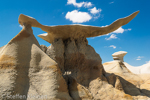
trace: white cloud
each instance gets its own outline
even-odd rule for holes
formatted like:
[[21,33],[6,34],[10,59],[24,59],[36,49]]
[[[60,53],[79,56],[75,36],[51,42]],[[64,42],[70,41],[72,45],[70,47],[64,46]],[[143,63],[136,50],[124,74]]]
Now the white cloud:
[[114,49],[117,47],[115,45],[111,45],[108,47],[112,47]]
[[[68,19],[72,21],[74,23],[81,23],[86,22],[92,19],[96,20],[97,19],[100,17],[100,12],[103,10],[99,8],[98,10],[95,6],[94,8],[90,9],[88,9],[89,11],[87,12],[78,12],[80,11],[78,10],[79,11],[75,10],[72,11],[67,13],[66,15],[66,19]],[[79,8],[82,7],[88,8],[93,6],[94,5],[90,2],[86,2],[82,1],[83,2],[78,2],[75,0],[67,0],[67,5],[72,5]],[[85,16],[86,15],[85,19],[84,20],[84,16],[82,18],[80,17],[76,18],[73,16],[71,15],[74,15],[77,17],[78,16],[82,14],[83,15],[83,14],[84,13]],[[74,13],[78,14],[79,15],[75,15],[76,14]]]
[[109,46],[104,46],[104,48],[110,48],[110,47],[114,49],[116,49],[116,46],[115,45],[111,45]]
[[74,6],[81,7],[83,6],[84,2],[76,3],[76,0],[68,0],[67,4],[70,5],[68,4],[73,4]]
[[81,12],[77,10],[72,10],[74,11],[68,12],[67,13],[65,17],[67,19],[68,19],[74,23],[81,23],[86,22],[92,19],[92,17],[90,16],[91,15],[86,12]]
[[122,33],[126,30],[121,27],[119,28],[113,32],[111,33],[118,33],[116,34],[121,33]]
[[111,36],[109,38],[105,38],[106,40],[117,39],[118,37],[117,38],[115,34],[111,34]]
[[145,58],[143,56],[139,56],[136,58]]
[[131,31],[133,29],[129,28],[127,29],[124,30],[126,31]]
[[95,14],[99,13],[103,10],[102,9],[98,9],[95,7],[91,9],[89,9],[90,11],[90,13]]
[[118,33],[116,34],[120,33],[124,33],[126,31],[131,31],[131,28],[127,29],[124,29],[121,27],[116,30],[111,33]]
[[88,10],[90,11],[90,12],[93,16],[94,20],[99,18],[100,16],[100,12],[103,10],[99,8],[98,10],[95,6],[94,8]]
[[115,2],[113,1],[114,2],[109,2],[109,4],[113,4]]
[[[116,30],[110,33],[110,34],[107,34],[107,35],[110,35],[110,37],[107,38],[107,37],[105,38],[106,40],[117,39],[118,38],[117,35],[114,34],[114,33],[119,34],[119,33],[124,33],[125,31],[131,31],[131,28],[128,28],[128,29],[124,29],[121,27]],[[102,26],[102,27],[105,27],[105,26]],[[108,26],[108,25],[105,25]],[[113,33],[113,34],[112,34]],[[111,34],[111,35],[110,34]]]
[[98,14],[98,15],[93,17],[94,19],[98,19],[100,16],[100,14]]
[[85,2],[84,5],[84,7],[88,8],[92,6],[92,3],[90,2]]
[[138,56],[136,59],[136,60],[140,60],[145,57],[142,56]]
[[90,2],[83,2],[77,3],[76,0],[68,0],[67,4],[69,5],[72,4],[77,7],[83,7],[81,6],[87,7],[91,7],[92,5],[92,3]]

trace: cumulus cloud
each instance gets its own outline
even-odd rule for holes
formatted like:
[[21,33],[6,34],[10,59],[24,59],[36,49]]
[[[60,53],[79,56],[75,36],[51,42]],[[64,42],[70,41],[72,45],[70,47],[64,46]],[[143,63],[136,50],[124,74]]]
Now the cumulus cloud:
[[90,11],[90,13],[95,14],[99,13],[103,10],[102,9],[98,9],[95,7],[91,9],[89,9]]
[[98,10],[95,6],[94,8],[90,9],[88,9],[92,15],[94,19],[98,19],[100,16],[100,12],[103,10],[99,8]]
[[111,36],[109,38],[105,38],[106,40],[117,39],[118,37],[117,38],[115,34],[111,34]]
[[74,23],[81,23],[86,22],[92,19],[92,17],[89,13],[85,12],[81,12],[77,10],[72,10],[74,11],[68,12],[67,13],[65,17],[67,19],[68,19]]
[[115,45],[111,45],[108,47],[112,47],[114,49],[117,47]]
[[[98,10],[96,7],[94,7],[91,9],[88,8],[90,8],[94,5],[90,2],[83,2],[85,1],[81,2],[77,2],[76,0],[67,0],[67,5],[72,5],[79,8],[82,7],[84,7],[88,9],[88,11],[89,12],[80,12],[76,10],[70,11],[72,12],[67,12],[66,17],[64,18],[68,19],[74,23],[81,23],[86,22],[92,19],[96,20],[97,19],[100,17],[100,12],[103,10],[99,8]],[[79,15],[76,15],[76,17],[78,17],[78,19],[71,15],[74,15],[75,13]],[[84,18],[83,14],[84,15],[86,15],[85,20]],[[78,16],[80,16],[82,15],[82,19],[81,16],[80,19]]]
[[136,60],[140,60],[145,57],[142,56],[138,56],[136,59]]
[[140,59],[136,58],[138,59],[135,60],[142,60]]
[[121,27],[119,28],[113,32],[111,33],[122,33],[126,30]]
[[78,10],[74,10],[70,12],[67,12],[66,16],[64,17],[67,19],[68,19],[74,23],[81,23],[86,22],[92,19],[96,20],[97,19],[100,17],[100,12],[103,10],[99,8],[98,10],[96,7],[94,7],[91,9],[88,8],[93,6],[94,5],[90,2],[86,2],[82,1],[84,2],[78,2],[77,4],[76,0],[67,0],[67,4],[70,5],[74,5],[76,7],[81,8],[79,7],[84,7],[88,9],[88,12],[82,12]]
[[126,31],[131,31],[131,28],[125,29],[124,29],[121,27],[116,30],[111,33],[118,33],[116,34],[120,33],[124,33]]
[[90,2],[83,2],[77,3],[76,0],[68,0],[67,3],[69,6],[71,4],[75,6],[81,8],[79,7],[85,6],[83,7],[87,7],[87,8],[92,6],[92,3]]
[[[117,35],[114,34],[119,34],[120,32],[121,34],[124,33],[125,31],[131,31],[132,29],[131,28],[128,28],[128,29],[124,29],[121,27],[116,30],[112,32],[110,34],[107,34],[107,35],[110,35],[110,37],[107,38],[107,37],[105,38],[106,40],[117,39],[118,38]],[[105,26],[102,26],[102,27],[105,27]],[[108,25],[105,25],[108,26]],[[112,34],[112,33],[114,33]],[[110,35],[111,34],[111,35]]]

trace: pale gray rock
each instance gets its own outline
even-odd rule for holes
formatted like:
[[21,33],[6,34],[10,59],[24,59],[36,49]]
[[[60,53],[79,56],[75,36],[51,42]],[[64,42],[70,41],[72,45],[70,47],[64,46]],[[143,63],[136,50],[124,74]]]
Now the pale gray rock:
[[[48,47],[47,54],[56,61],[61,68],[63,73],[64,78],[66,79],[66,83],[67,83],[70,96],[75,100],[100,100],[98,99],[105,100],[118,100],[125,99],[123,100],[130,99],[139,99],[137,98],[143,99],[147,99],[149,98],[146,92],[146,89],[149,91],[148,89],[143,87],[145,85],[147,86],[148,81],[147,83],[146,81],[142,88],[138,88],[139,84],[142,84],[142,82],[138,80],[143,80],[142,78],[136,75],[132,74],[130,70],[126,68],[126,67],[122,61],[118,60],[116,60],[112,62],[104,64],[104,68],[103,68],[102,61],[100,57],[91,46],[90,46],[85,38],[81,38],[77,39],[70,38],[65,40],[59,39],[55,40],[51,45],[52,46]],[[110,71],[106,70],[107,74],[104,69],[106,66],[109,70]],[[114,74],[110,74],[111,72],[116,73]],[[143,90],[144,94],[141,92]],[[123,54],[121,57],[123,58]],[[133,82],[132,78],[134,78]]]
[[60,39],[58,40],[54,40],[56,41],[52,43],[48,48],[46,52],[47,55],[54,60],[57,61],[58,65],[62,72],[63,73],[65,73],[64,66],[64,45],[62,40]]
[[105,72],[101,63],[102,61],[100,57],[91,46],[90,46],[85,38],[77,39],[69,38],[71,39],[61,40],[63,39],[58,39],[53,42],[49,48],[48,46],[47,54],[56,61],[61,68],[67,83],[68,83],[68,85],[69,93],[74,100],[85,99],[85,100],[89,100],[94,99],[94,95],[96,93],[87,88],[92,88],[93,85],[90,85],[92,80],[94,80],[101,77],[105,77],[102,75],[106,73]]
[[150,62],[147,63],[140,66],[133,66],[129,64],[126,62],[123,63],[126,65],[126,66],[132,73],[137,74],[150,74]]
[[[103,64],[104,68],[107,73],[113,73],[116,75],[105,75],[108,77],[106,77],[109,83],[114,84],[115,82],[115,85],[113,85],[115,88],[129,95],[124,96],[127,98],[125,99],[130,99],[145,100],[149,100],[150,94],[150,88],[149,84],[150,80],[149,81],[150,77],[149,74],[145,73],[141,74],[138,73],[142,71],[141,67],[134,67],[130,65],[125,62],[123,62],[123,56],[128,52],[121,52],[123,51],[115,53],[114,52],[114,56],[118,56],[117,57],[122,59],[114,59],[114,61],[106,62]],[[145,68],[149,66],[147,65],[150,63],[144,64]],[[117,80],[116,81],[116,82],[113,81]],[[116,77],[117,75],[117,79]],[[144,67],[143,68],[144,70]]]
[[125,51],[118,51],[120,52],[116,52],[112,54],[114,60],[118,60],[122,62],[124,62],[123,57],[128,53]]
[[[117,73],[126,72],[131,72],[135,74],[150,74],[150,62],[147,62],[147,63],[140,66],[133,66],[129,64],[126,62],[125,63],[123,57],[128,53],[125,51],[119,51],[117,52],[116,52],[112,54],[114,61],[108,62],[104,64],[105,70],[109,71],[110,70],[113,72],[119,72]],[[123,63],[125,67],[118,66],[116,65],[122,62]],[[112,62],[112,64],[109,68],[107,65],[111,64]]]
[[[15,96],[18,94],[22,96],[24,96],[23,100],[37,100],[37,98],[32,96],[43,96],[43,100],[72,100],[72,99],[69,95],[66,82],[62,75],[61,71],[56,62],[53,60],[42,51],[38,42],[34,36],[32,32],[31,25],[26,25],[26,23],[23,27],[22,31],[11,40],[0,53],[0,100],[10,100],[14,98],[9,98],[9,96]],[[15,97],[15,100],[21,100],[20,97]],[[26,97],[30,96],[33,98],[28,98]]]

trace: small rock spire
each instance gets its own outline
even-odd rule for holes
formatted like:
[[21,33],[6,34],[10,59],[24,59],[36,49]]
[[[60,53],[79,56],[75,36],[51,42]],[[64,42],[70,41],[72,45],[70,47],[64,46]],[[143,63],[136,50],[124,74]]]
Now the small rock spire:
[[124,62],[123,57],[128,53],[125,51],[118,51],[120,52],[116,52],[112,54],[114,60],[121,60],[119,61]]

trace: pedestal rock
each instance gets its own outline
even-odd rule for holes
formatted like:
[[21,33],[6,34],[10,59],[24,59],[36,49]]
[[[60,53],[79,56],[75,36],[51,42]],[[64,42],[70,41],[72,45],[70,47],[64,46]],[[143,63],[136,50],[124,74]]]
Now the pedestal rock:
[[[138,13],[138,11],[125,18],[120,19],[114,22],[110,25],[105,27],[99,27],[76,25],[50,26],[46,26],[39,23],[35,19],[25,15],[21,14],[19,17],[19,23],[23,26],[23,30],[6,45],[0,51],[0,100],[9,100],[8,95],[24,95],[25,97],[30,96],[30,98],[24,98],[24,100],[37,100],[37,98],[31,98],[30,95],[35,96],[41,96],[43,100],[134,100],[132,99],[138,100],[143,99],[148,100],[150,96],[149,82],[149,76],[145,77],[134,74],[129,70],[128,70],[123,62],[123,58],[116,58],[120,60],[114,60],[116,61],[106,63],[102,65],[102,61],[99,55],[95,52],[94,48],[88,45],[87,37],[93,37],[106,34],[115,30],[131,21]],[[31,26],[40,28],[49,33],[39,36],[52,44],[48,48],[42,45],[42,49],[32,33]],[[21,98],[15,98],[15,100],[19,100]]]

